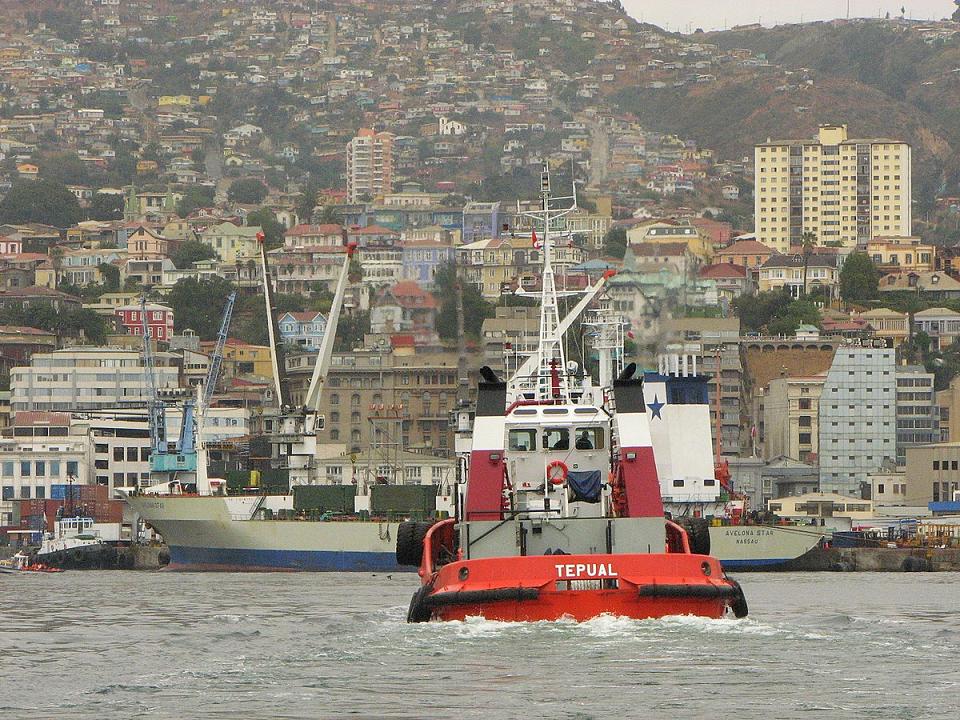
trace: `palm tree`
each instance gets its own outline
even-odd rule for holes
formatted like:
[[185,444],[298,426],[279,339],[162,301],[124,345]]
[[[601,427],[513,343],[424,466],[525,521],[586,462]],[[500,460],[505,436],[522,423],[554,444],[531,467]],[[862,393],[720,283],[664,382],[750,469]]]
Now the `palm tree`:
[[807,279],[809,259],[817,245],[818,239],[816,234],[811,231],[804,231],[801,237],[802,242],[803,266],[803,294],[805,297],[808,293]]

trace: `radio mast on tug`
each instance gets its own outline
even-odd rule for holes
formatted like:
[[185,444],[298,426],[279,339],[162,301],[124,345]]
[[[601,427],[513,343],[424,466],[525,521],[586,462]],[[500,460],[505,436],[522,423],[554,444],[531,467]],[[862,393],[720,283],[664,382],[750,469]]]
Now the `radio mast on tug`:
[[[523,374],[526,364],[519,369],[514,377],[523,395],[533,392],[533,399],[550,399],[567,402],[571,399],[565,351],[562,341],[564,329],[560,320],[558,297],[552,259],[553,233],[562,229],[561,220],[577,208],[575,181],[571,177],[572,195],[553,198],[548,164],[544,162],[541,173],[541,208],[535,211],[521,211],[518,203],[518,213],[532,221],[534,248],[537,244],[537,230],[542,228],[543,234],[541,248],[543,255],[540,319],[539,342],[535,357],[536,369],[532,389],[530,385],[531,378],[525,378]],[[551,208],[551,202],[571,200],[569,207],[558,209]]]

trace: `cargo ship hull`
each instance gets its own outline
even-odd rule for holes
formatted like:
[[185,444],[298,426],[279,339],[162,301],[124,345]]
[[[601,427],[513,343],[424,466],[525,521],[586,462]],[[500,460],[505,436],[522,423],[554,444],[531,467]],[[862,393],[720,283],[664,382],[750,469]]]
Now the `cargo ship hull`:
[[[170,549],[170,569],[204,571],[245,571],[386,572],[411,571],[396,563],[395,546],[398,523],[363,520],[252,520],[259,497],[175,497],[133,496],[128,501],[141,518],[161,534]],[[727,570],[770,570],[802,555],[819,543],[822,533],[802,528],[783,526],[724,526],[710,528],[711,551]]]
[[711,554],[719,559],[724,569],[745,571],[762,570],[772,570],[801,556],[818,545],[825,534],[816,529],[791,526],[737,525],[733,526],[710,526]]
[[406,570],[396,564],[395,546],[398,523],[365,520],[283,520],[254,518],[263,499],[259,496],[217,497],[176,497],[133,496],[126,499],[142,520],[162,535],[169,548],[171,569],[205,571],[285,571],[352,572],[388,572]]

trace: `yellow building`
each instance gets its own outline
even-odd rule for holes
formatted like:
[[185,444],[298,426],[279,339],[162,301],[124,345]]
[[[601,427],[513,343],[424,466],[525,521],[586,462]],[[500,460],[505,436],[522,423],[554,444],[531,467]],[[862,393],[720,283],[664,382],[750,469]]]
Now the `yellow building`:
[[859,315],[860,319],[867,321],[874,332],[875,337],[888,341],[894,349],[906,340],[909,334],[909,318],[907,314],[886,308],[880,308],[865,312]]
[[[539,243],[535,248],[531,236],[517,236],[479,240],[456,248],[457,264],[464,268],[463,273],[466,280],[475,285],[485,298],[496,300],[500,297],[505,286],[530,290],[537,286],[542,259]],[[585,256],[582,248],[571,246],[553,246],[551,256],[556,275],[563,275],[564,269],[583,262]]]
[[801,245],[804,232],[812,232],[821,243],[836,242],[845,247],[852,247],[880,237],[907,237],[911,235],[911,145],[890,139],[848,139],[846,125],[822,125],[816,139],[806,140],[769,141],[755,146],[755,232],[758,240],[780,252],[788,252],[790,245]]
[[935,270],[936,249],[934,245],[922,242],[919,237],[889,238],[884,237],[872,240],[866,244],[866,252],[871,258],[875,266],[882,272],[913,271],[918,272]]
[[[253,375],[262,378],[273,378],[273,373],[269,346],[262,346],[252,345],[230,337],[225,345],[223,360],[224,376],[228,378]],[[213,349],[214,343],[210,342],[201,343],[201,349],[205,351]]]
[[712,239],[699,228],[686,220],[658,220],[636,225],[627,230],[627,241],[629,245],[639,245],[649,243],[686,243],[691,253],[701,259],[703,263],[709,264],[715,252]]

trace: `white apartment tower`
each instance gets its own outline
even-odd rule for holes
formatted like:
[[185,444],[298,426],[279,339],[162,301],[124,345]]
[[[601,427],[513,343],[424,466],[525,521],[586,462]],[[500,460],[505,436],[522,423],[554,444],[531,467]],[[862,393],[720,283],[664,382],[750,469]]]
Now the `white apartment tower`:
[[912,227],[911,204],[911,145],[890,139],[848,139],[846,125],[822,125],[816,139],[806,140],[769,141],[755,146],[755,229],[757,240],[783,253],[788,252],[791,245],[801,245],[804,232],[812,232],[820,243],[838,243],[844,247],[853,247],[879,237],[910,237]]
[[819,405],[819,435],[820,491],[859,497],[862,482],[868,481],[868,475],[882,468],[885,462],[895,462],[897,448],[896,405],[896,376],[895,353],[894,349],[844,346],[837,351],[824,383]]
[[365,197],[371,199],[392,191],[393,159],[393,134],[386,132],[379,132],[363,127],[347,145],[347,177],[349,201],[355,204]]

